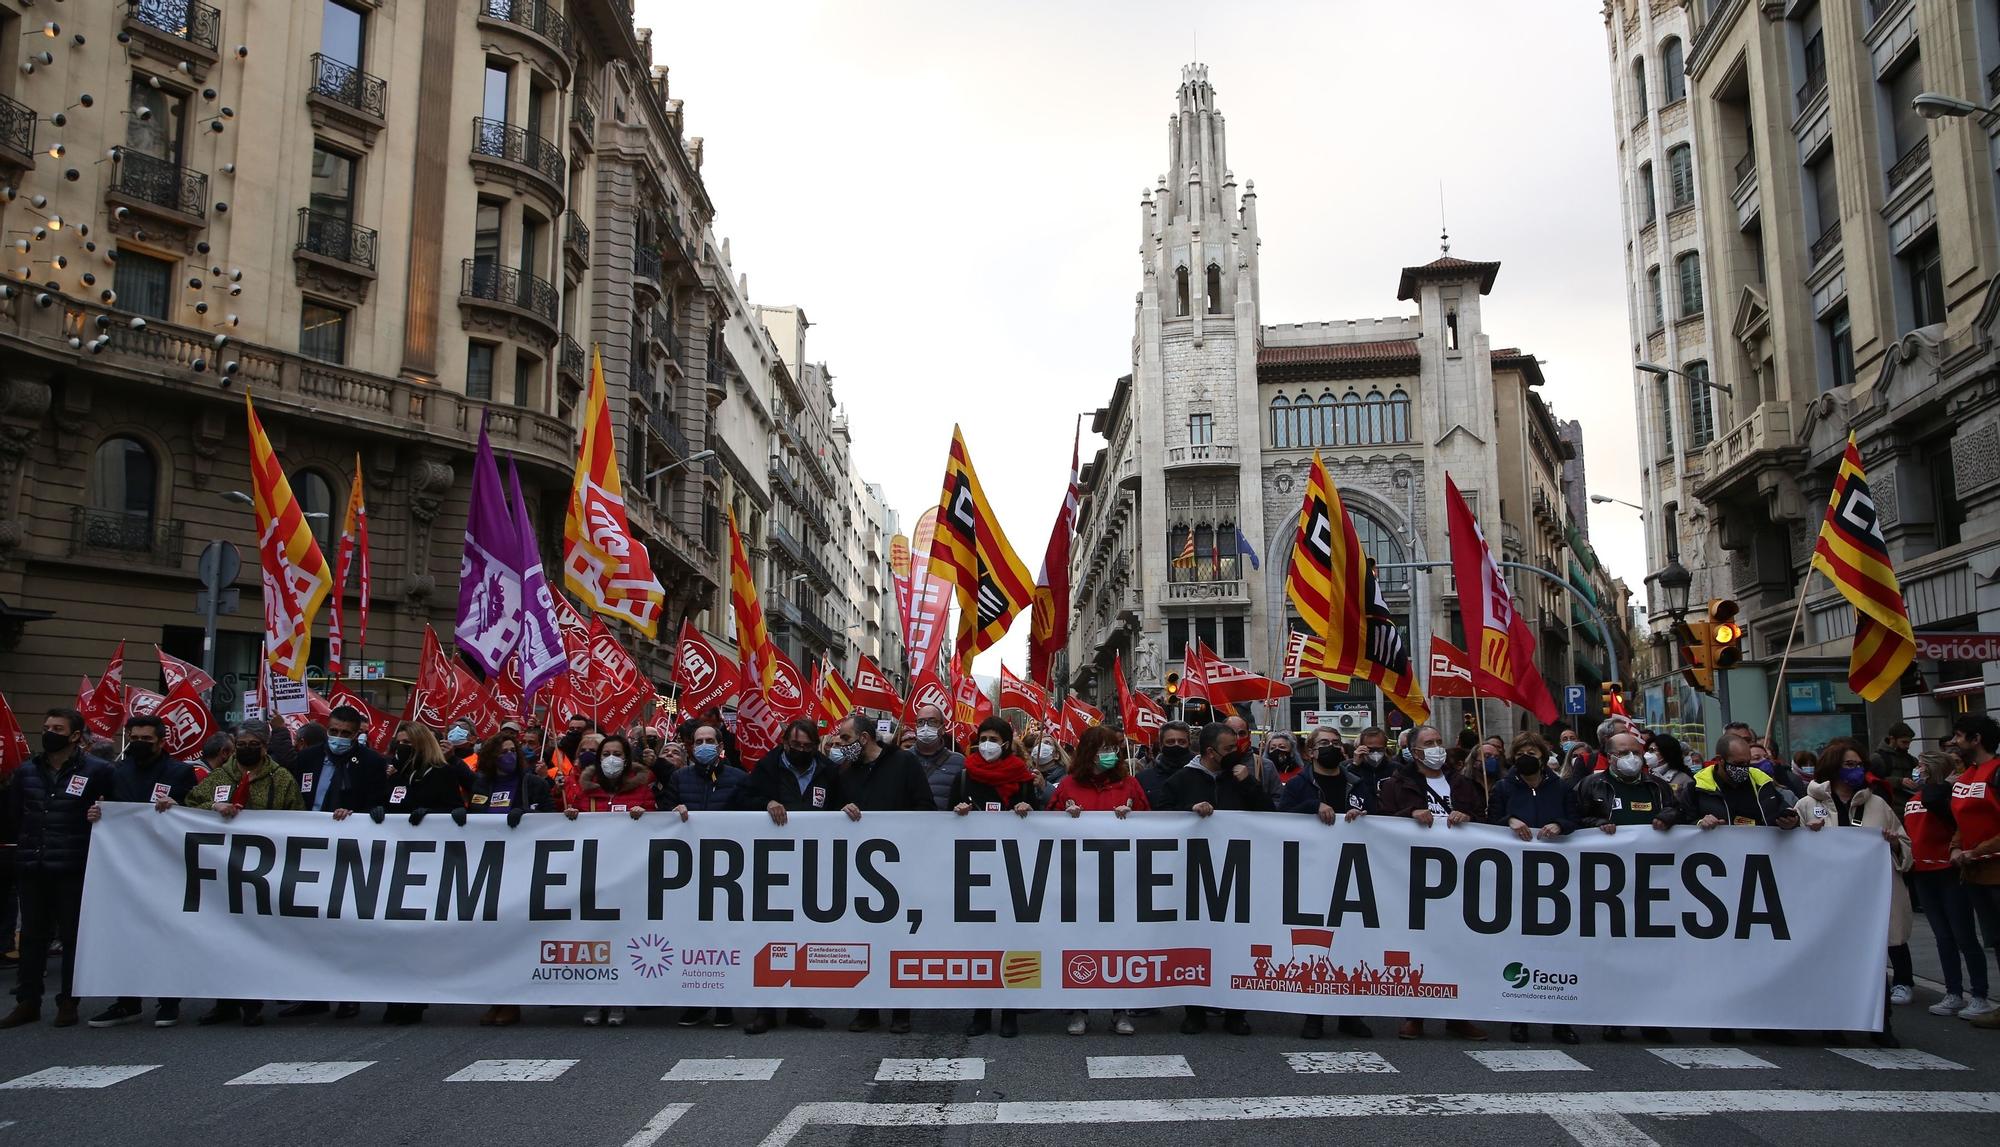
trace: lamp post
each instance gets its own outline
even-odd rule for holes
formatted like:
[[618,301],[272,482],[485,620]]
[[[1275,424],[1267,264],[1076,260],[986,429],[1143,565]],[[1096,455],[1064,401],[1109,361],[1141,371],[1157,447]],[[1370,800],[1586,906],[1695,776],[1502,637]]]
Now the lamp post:
[[2000,113],[1991,108],[1934,92],[1923,92],[1913,98],[1912,107],[1923,119],[1934,120],[1946,118],[1976,118],[1982,126],[1990,128],[2000,123]]
[[1648,361],[1639,361],[1634,363],[1634,368],[1639,371],[1661,377],[1678,376],[1690,383],[1716,390],[1733,397],[1733,389],[1730,385],[1709,380],[1695,378],[1678,369],[1661,364]]
[[1652,576],[1665,596],[1669,614],[1675,624],[1683,621],[1687,613],[1688,597],[1692,583],[1692,575],[1681,563],[1677,553],[1670,553],[1667,566]]
[[640,481],[641,485],[649,483],[653,480],[675,469],[704,461],[715,456],[717,451],[711,449],[707,449],[644,474]]
[[1646,512],[1644,507],[1636,503],[1623,499],[1601,494],[1593,494],[1589,496],[1589,501],[1596,504],[1617,504],[1631,508],[1639,512],[1642,518]]

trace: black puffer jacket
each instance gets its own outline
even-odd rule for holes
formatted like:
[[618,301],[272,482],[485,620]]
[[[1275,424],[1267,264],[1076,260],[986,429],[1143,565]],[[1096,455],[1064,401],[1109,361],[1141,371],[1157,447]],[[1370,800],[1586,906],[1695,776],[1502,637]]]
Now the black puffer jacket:
[[24,874],[81,874],[86,864],[91,826],[85,815],[93,804],[112,795],[113,766],[107,761],[79,752],[74,752],[61,770],[51,770],[42,754],[17,769],[8,788],[4,817],[5,837],[17,847],[10,849],[16,870]]
[[142,765],[128,754],[113,765],[111,792],[106,799],[117,802],[138,803],[152,803],[159,794],[156,787],[165,785],[164,794],[178,804],[183,802],[197,782],[193,766],[162,754],[149,764]]
[[743,811],[760,807],[752,788],[751,775],[742,769],[718,762],[713,779],[707,767],[690,764],[675,770],[656,786],[656,802],[659,808],[668,810],[684,805],[691,811]]

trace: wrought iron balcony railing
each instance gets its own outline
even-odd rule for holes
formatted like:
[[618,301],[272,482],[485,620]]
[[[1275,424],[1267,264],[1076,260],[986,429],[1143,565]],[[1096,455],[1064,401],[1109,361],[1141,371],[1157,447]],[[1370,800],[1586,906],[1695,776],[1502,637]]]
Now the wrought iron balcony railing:
[[563,216],[564,230],[564,243],[567,251],[587,263],[589,255],[590,231],[575,211],[566,211]]
[[1841,239],[1841,226],[1837,220],[1828,224],[1818,237],[1810,244],[1809,253],[1812,266],[1817,267],[1839,247]]
[[531,31],[559,45],[567,55],[572,48],[570,27],[563,15],[539,0],[481,0],[481,14],[492,19],[500,20]]
[[479,259],[465,259],[462,264],[462,280],[461,297],[501,303],[521,308],[539,316],[551,325],[556,324],[558,295],[553,284],[531,273],[504,267]]
[[192,216],[206,218],[209,178],[204,174],[130,148],[118,148],[117,153],[117,174],[114,189],[118,192],[144,202]]
[[185,523],[179,520],[158,523],[151,514],[77,507],[72,507],[72,528],[69,550],[71,556],[111,553],[142,556],[157,564],[178,566],[182,559]]
[[25,155],[34,152],[34,140],[37,117],[33,109],[6,95],[0,93],[0,148],[6,148]]
[[1897,159],[1887,172],[1887,181],[1889,189],[1893,191],[1915,175],[1930,162],[1930,148],[1927,136],[1918,138],[1905,153]]
[[316,52],[311,58],[313,78],[311,92],[377,119],[386,119],[386,82],[353,66]]
[[358,226],[337,215],[308,208],[298,210],[298,236],[296,249],[370,270],[376,269],[377,233],[372,229]]
[[213,51],[218,49],[221,14],[218,9],[197,0],[127,0],[130,8],[129,18],[141,24]]
[[474,152],[479,155],[508,160],[531,168],[560,188],[565,184],[565,164],[559,149],[540,135],[502,121],[481,117],[474,120]]

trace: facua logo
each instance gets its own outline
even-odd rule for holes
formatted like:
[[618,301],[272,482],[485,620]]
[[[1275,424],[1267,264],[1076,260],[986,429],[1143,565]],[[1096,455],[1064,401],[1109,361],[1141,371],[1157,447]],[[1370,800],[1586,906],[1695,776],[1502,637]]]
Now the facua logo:
[[1160,950],[1087,951],[1067,950],[1062,955],[1063,988],[1141,988],[1175,986],[1208,986],[1211,981],[1211,951],[1199,948],[1175,948]]
[[613,944],[607,941],[581,941],[541,940],[538,945],[538,965],[530,977],[537,981],[617,981],[620,972],[614,965]]
[[627,956],[633,970],[646,979],[653,979],[666,975],[672,966],[674,955],[673,948],[666,938],[656,933],[648,934],[630,939],[626,943]]
[[1530,969],[1520,962],[1512,962],[1504,969],[1503,975],[1513,988],[1519,989],[1526,986],[1530,978]]
[[903,988],[1039,988],[1041,984],[1041,953],[1036,951],[898,951],[891,955],[891,986]]
[[1501,973],[1509,988],[1502,996],[1574,1000],[1581,979],[1578,973],[1542,969],[1517,961],[1504,966]]

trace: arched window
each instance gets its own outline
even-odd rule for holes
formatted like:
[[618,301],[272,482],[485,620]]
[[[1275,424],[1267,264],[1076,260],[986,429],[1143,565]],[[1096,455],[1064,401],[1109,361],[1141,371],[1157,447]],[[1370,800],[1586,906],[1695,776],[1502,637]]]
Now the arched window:
[[1192,533],[1187,525],[1177,525],[1170,528],[1168,538],[1169,569],[1168,574],[1168,581],[1179,582],[1192,580],[1191,558],[1188,554],[1188,544]]
[[1335,399],[1331,392],[1323,392],[1318,401],[1315,421],[1318,444],[1324,446],[1336,445]]
[[1389,402],[1390,428],[1393,441],[1401,443],[1411,441],[1411,404],[1409,396],[1403,389],[1399,388],[1390,395]]
[[1632,71],[1634,114],[1636,119],[1643,119],[1648,111],[1648,93],[1646,79],[1645,61],[1642,57],[1634,60]]
[[1371,391],[1365,402],[1365,441],[1373,445],[1389,441],[1386,411],[1386,401],[1379,391]]
[[331,557],[334,525],[332,520],[333,498],[331,485],[321,474],[312,470],[300,470],[291,475],[290,480],[293,494],[305,516],[307,526],[314,536],[324,555]]
[[1206,275],[1207,311],[1212,314],[1220,314],[1222,310],[1222,282],[1220,266],[1211,262],[1207,267]]
[[1290,421],[1291,402],[1281,394],[1272,399],[1270,415],[1272,447],[1280,449],[1292,448],[1293,443]]
[[1240,576],[1237,542],[1237,530],[1234,521],[1227,521],[1216,524],[1214,536],[1215,553],[1214,576],[1217,580],[1237,580]]
[[157,465],[150,449],[138,440],[127,437],[116,437],[107,440],[98,447],[93,457],[91,475],[91,509],[107,515],[119,515],[135,527],[150,527],[155,514],[158,478]]
[[1357,445],[1363,441],[1363,402],[1358,392],[1350,390],[1342,399],[1340,405],[1340,440],[1342,445]]
[[1677,38],[1669,38],[1663,45],[1661,54],[1663,78],[1664,103],[1670,104],[1686,97],[1686,82],[1682,41]]
[[[1402,545],[1393,532],[1366,512],[1349,505],[1348,511],[1364,553],[1380,566],[1404,562]],[[1378,569],[1379,584],[1386,591],[1408,589],[1409,571],[1402,569]]]
[[1185,316],[1189,315],[1189,301],[1190,285],[1188,267],[1182,266],[1176,269],[1176,316]]

